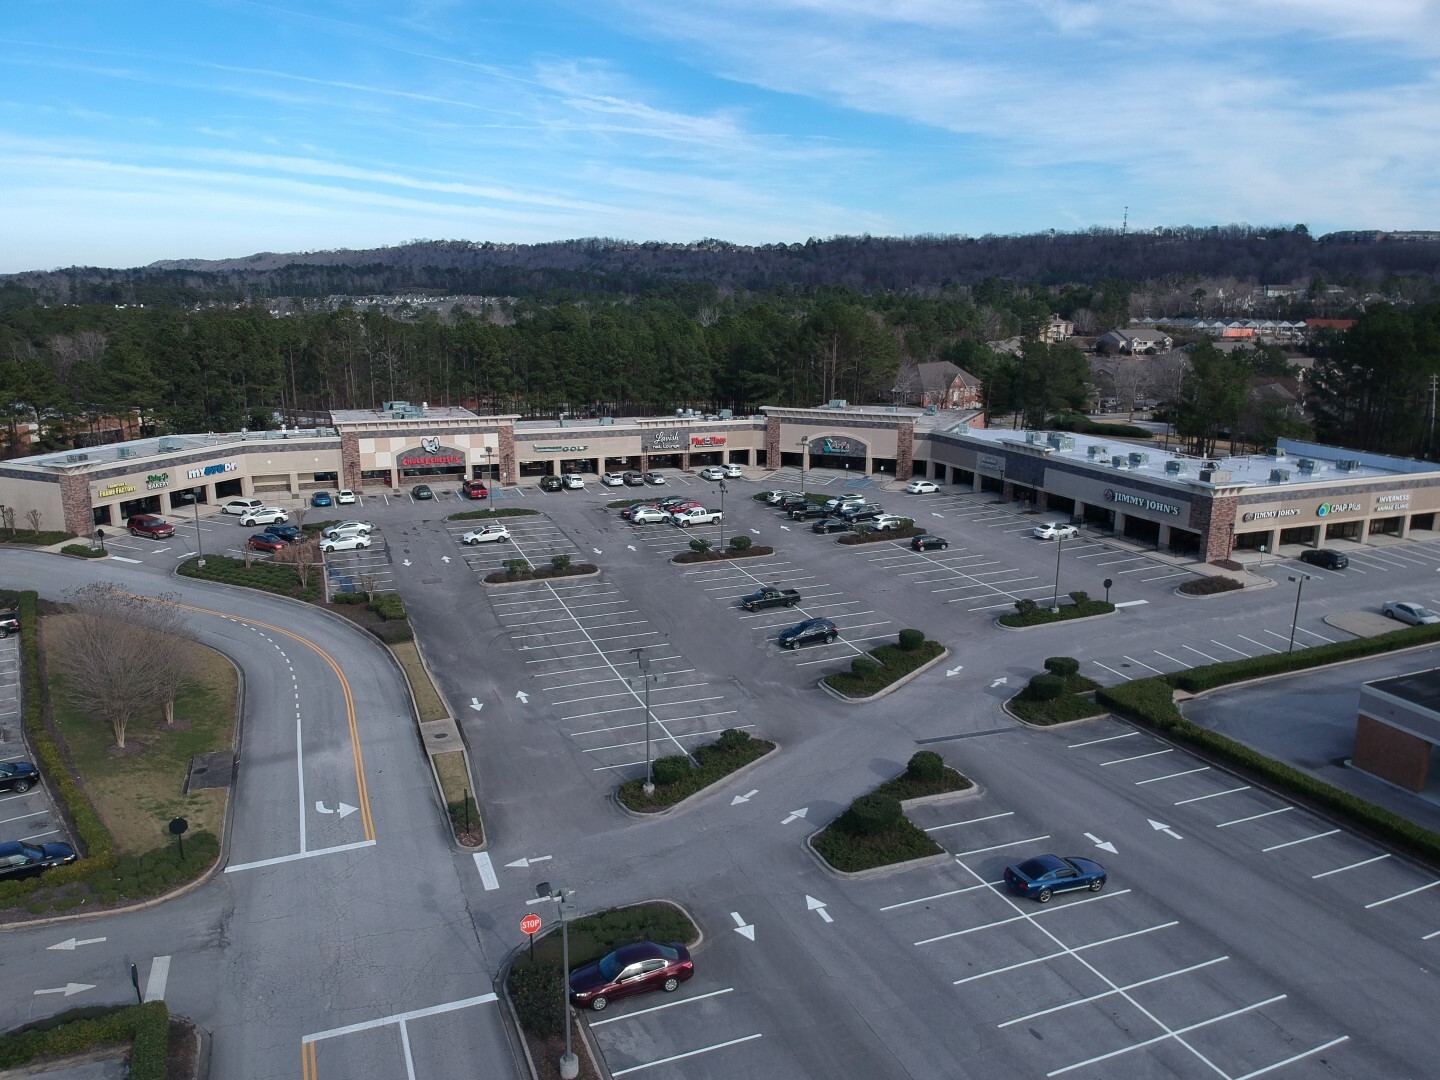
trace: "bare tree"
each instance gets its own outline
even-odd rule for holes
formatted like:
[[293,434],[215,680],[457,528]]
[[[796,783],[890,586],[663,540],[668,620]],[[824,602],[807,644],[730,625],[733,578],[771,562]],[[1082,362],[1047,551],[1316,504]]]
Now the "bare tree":
[[43,515],[41,511],[37,508],[32,508],[26,512],[26,519],[32,531],[37,533],[40,532]]
[[15,509],[0,503],[0,526],[12,533],[14,532],[14,521]]
[[312,575],[322,560],[318,548],[318,543],[313,539],[306,539],[295,543],[289,544],[273,554],[273,562],[291,566],[295,569],[302,589],[308,589]]

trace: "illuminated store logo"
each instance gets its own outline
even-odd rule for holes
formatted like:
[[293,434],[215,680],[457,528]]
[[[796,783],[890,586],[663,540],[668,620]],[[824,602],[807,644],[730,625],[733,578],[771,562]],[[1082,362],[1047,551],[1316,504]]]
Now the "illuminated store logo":
[[1357,512],[1361,510],[1361,504],[1354,502],[1348,503],[1323,503],[1318,506],[1316,512],[1317,516],[1324,517],[1332,514],[1352,512]]
[[1107,488],[1104,492],[1105,500],[1150,511],[1172,515],[1179,515],[1182,508],[1178,505],[1158,501],[1122,492],[1118,492]]
[[196,479],[231,472],[238,471],[238,463],[232,461],[189,470],[186,475],[190,479]]

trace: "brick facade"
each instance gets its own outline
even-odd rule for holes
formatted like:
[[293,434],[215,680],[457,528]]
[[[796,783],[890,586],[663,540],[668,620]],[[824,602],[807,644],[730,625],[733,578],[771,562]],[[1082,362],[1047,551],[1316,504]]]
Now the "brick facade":
[[766,468],[777,469],[781,463],[781,431],[782,423],[779,416],[768,416],[765,433],[765,440]]
[[344,432],[341,438],[341,487],[358,491],[363,488],[361,461],[358,435],[353,432]]
[[1200,535],[1204,546],[1201,556],[1205,562],[1227,561],[1231,556],[1231,546],[1238,499],[1234,496],[1217,496],[1211,499],[1194,499],[1191,503],[1188,528]]
[[1352,758],[1355,767],[1412,791],[1419,792],[1425,790],[1431,754],[1430,744],[1426,741],[1361,713],[1357,719],[1354,751]]
[[914,423],[901,425],[897,433],[897,453],[895,479],[900,480],[909,480],[913,467],[914,441]]
[[[89,477],[82,474],[75,475],[63,475],[59,477],[62,504],[64,515],[63,529],[81,536],[92,535],[94,526],[93,509],[90,491]],[[28,528],[28,524],[17,523],[17,527]]]
[[508,483],[518,481],[518,471],[513,427],[507,424],[499,428],[497,433],[499,456],[499,465],[502,476],[502,481]]

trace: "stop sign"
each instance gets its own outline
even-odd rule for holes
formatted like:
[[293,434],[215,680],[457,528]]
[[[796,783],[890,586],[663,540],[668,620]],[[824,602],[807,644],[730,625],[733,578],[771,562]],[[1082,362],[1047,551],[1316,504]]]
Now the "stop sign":
[[523,934],[532,935],[539,931],[542,925],[542,920],[540,916],[532,913],[524,916],[519,924]]

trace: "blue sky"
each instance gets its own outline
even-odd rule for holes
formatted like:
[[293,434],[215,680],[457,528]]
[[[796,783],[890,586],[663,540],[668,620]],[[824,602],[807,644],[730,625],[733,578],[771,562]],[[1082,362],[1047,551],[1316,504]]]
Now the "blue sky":
[[1440,4],[1432,0],[826,0],[452,0],[309,0],[278,4],[232,0],[9,0],[0,46],[0,272],[83,264],[131,267],[159,260],[396,244],[418,238],[530,242],[588,236],[677,241],[713,237],[753,244],[842,234],[997,233],[1118,226],[1128,204],[1130,225],[1305,222],[1312,228],[1440,228]]

